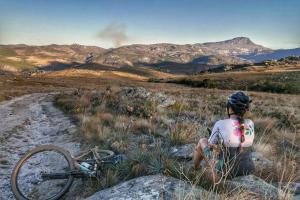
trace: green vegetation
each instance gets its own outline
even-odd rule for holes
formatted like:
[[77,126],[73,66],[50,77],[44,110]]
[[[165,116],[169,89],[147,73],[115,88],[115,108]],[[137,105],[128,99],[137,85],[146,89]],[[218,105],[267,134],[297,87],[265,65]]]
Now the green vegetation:
[[17,54],[14,50],[6,47],[0,47],[0,56],[4,56],[2,57],[9,56],[16,56]]
[[165,82],[174,83],[187,85],[193,87],[216,88],[220,89],[243,90],[269,92],[275,93],[279,93],[300,94],[300,71],[296,71],[294,72],[268,73],[257,73],[249,72],[248,74],[244,72],[236,73],[230,73],[226,74],[224,73],[216,74],[200,75],[182,78],[176,79],[170,79]]

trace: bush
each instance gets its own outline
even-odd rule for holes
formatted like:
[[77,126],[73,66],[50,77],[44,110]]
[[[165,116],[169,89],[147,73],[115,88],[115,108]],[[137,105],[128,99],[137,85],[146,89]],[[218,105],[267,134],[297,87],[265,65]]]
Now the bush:
[[169,107],[171,112],[170,111],[171,116],[177,116],[182,113],[188,110],[190,110],[189,106],[187,104],[179,102],[180,101],[176,101],[174,104]]
[[153,127],[151,123],[148,120],[144,119],[139,119],[133,122],[133,124],[132,129],[133,133],[140,134],[150,134],[152,133],[154,128]]
[[105,126],[110,126],[110,127],[114,126],[114,118],[112,114],[110,113],[98,113],[97,116],[98,120],[99,118],[99,122],[100,122]]
[[128,106],[133,109],[127,112],[129,113],[129,114],[134,116],[144,118],[148,118],[152,116],[155,111],[156,113],[156,107],[155,103],[149,100],[143,99],[130,99],[129,101],[128,99],[127,106]]
[[68,95],[64,94],[58,94],[60,95],[56,95],[54,99],[54,103],[57,107],[61,108],[64,112],[73,113],[79,113],[79,109],[77,107],[77,99],[75,99]]
[[191,124],[181,123],[176,123],[176,125],[175,126],[170,128],[169,139],[171,145],[178,145],[185,144],[189,143],[196,142],[197,135],[197,131],[195,125],[190,123]]

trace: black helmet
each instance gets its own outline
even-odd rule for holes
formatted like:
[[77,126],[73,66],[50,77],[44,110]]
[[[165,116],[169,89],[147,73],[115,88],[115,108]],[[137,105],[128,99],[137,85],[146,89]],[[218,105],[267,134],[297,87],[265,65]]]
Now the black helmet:
[[249,105],[252,101],[249,96],[248,96],[244,93],[240,91],[234,93],[230,95],[229,94],[227,105],[227,110],[229,107],[233,110],[234,114],[236,114],[242,116],[246,113],[247,110],[249,110]]

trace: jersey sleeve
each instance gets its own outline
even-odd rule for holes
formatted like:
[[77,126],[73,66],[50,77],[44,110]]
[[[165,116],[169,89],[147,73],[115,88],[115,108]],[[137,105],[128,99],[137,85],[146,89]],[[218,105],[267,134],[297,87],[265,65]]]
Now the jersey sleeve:
[[217,144],[218,140],[220,137],[220,129],[217,121],[214,126],[211,134],[208,140],[209,143],[212,144]]

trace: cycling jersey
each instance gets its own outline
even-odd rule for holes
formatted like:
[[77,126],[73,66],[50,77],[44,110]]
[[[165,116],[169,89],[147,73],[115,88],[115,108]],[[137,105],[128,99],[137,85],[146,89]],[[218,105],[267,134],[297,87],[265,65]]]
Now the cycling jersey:
[[244,136],[245,140],[242,144],[241,142],[242,132],[240,128],[240,122],[235,118],[230,118],[228,119],[220,120],[216,122],[213,128],[212,133],[209,139],[209,143],[211,144],[215,144],[219,141],[226,147],[239,147],[241,144],[241,147],[248,147],[252,146],[254,138],[254,125],[251,119],[245,119],[244,122]]
[[[243,121],[244,127],[244,134],[239,126],[241,125],[237,118],[232,117],[224,120],[220,120],[216,122],[213,128],[212,133],[208,141],[211,144],[217,144],[218,141],[222,144],[224,148],[219,157],[219,163],[222,163],[217,170],[219,171],[223,166],[223,163],[234,163],[234,168],[231,172],[232,176],[243,175],[248,174],[253,172],[255,168],[251,156],[251,147],[253,143],[254,137],[254,125],[251,119],[246,119]],[[241,144],[241,138],[243,134],[244,136],[244,140]],[[243,147],[243,151],[241,152],[241,148],[239,147]]]

